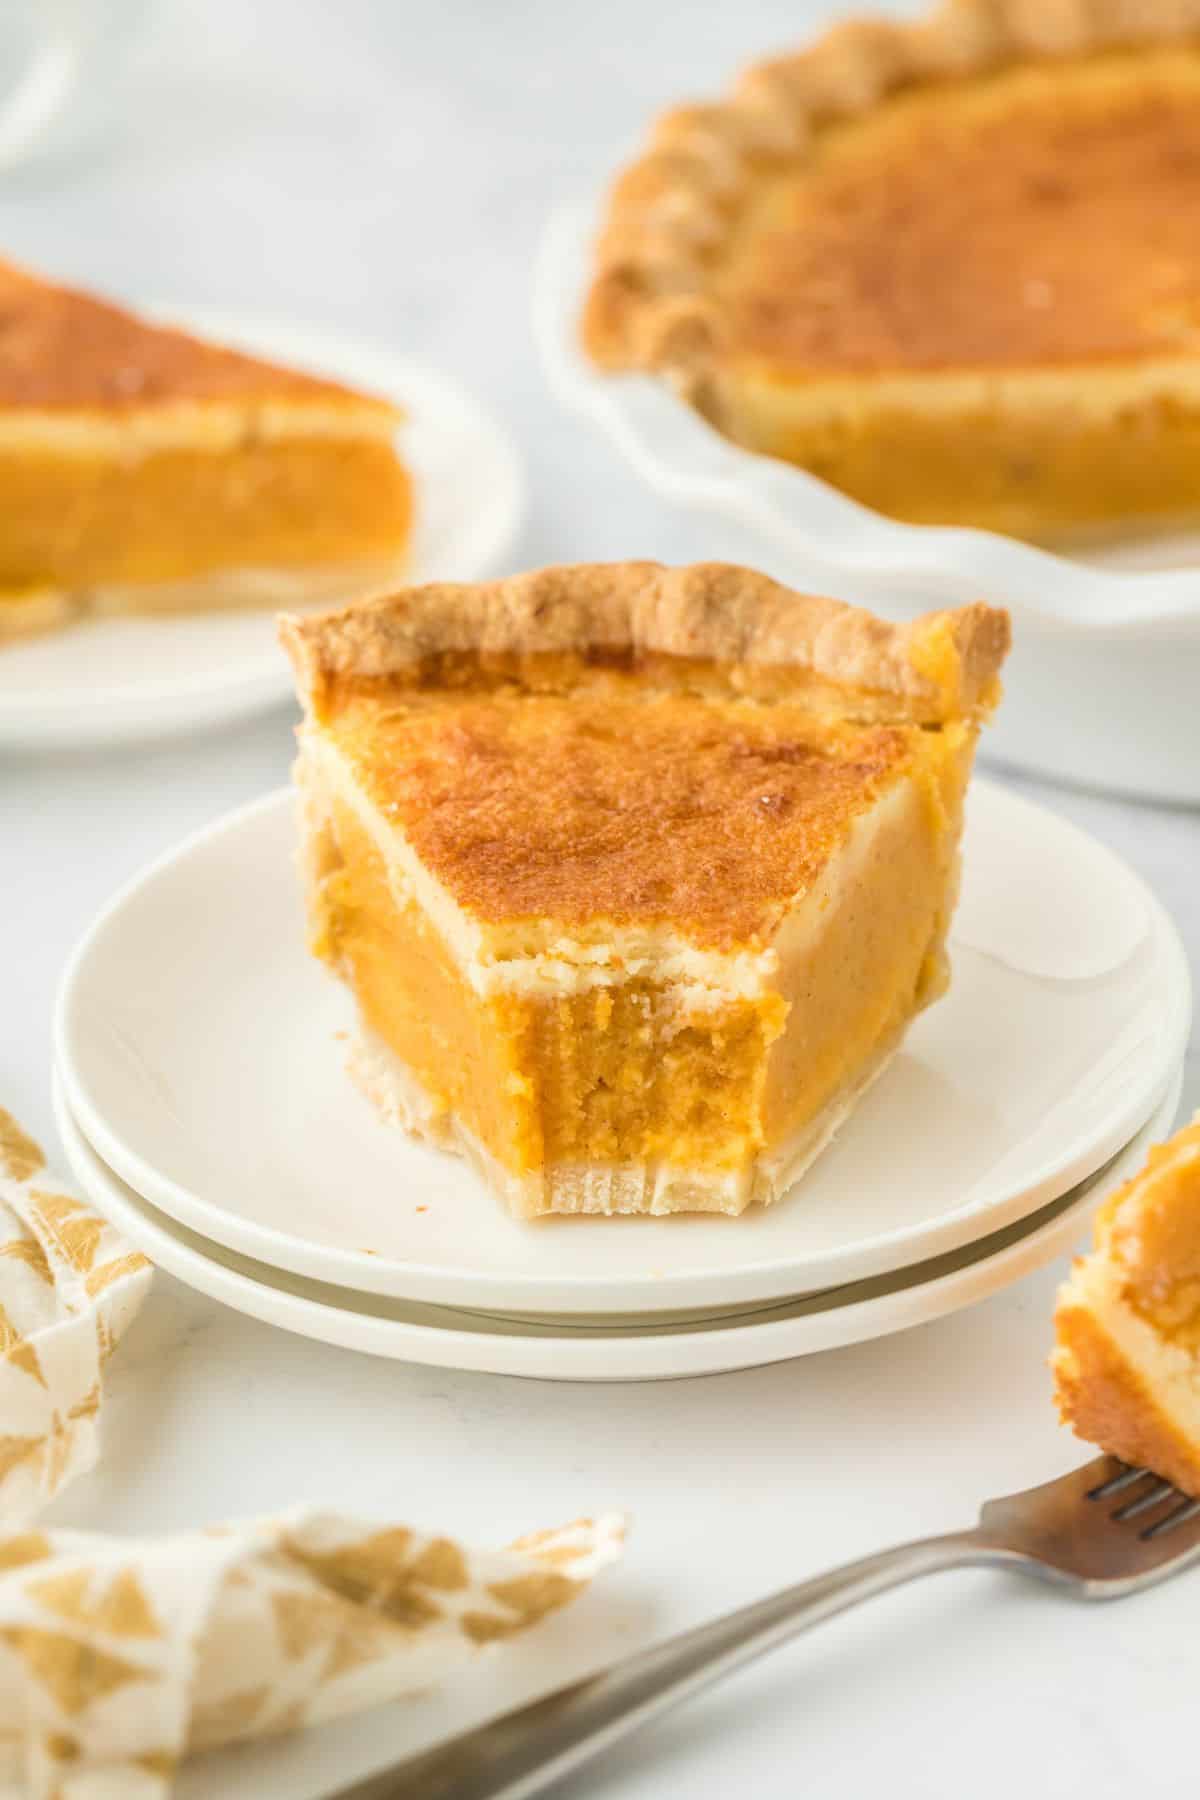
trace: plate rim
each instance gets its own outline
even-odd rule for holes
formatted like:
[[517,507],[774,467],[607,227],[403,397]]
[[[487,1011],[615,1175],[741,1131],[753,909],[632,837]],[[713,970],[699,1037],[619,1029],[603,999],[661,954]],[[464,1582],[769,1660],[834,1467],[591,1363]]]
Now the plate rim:
[[[1020,1192],[985,1206],[962,1206],[918,1233],[906,1226],[807,1259],[815,1278],[791,1283],[778,1256],[741,1264],[737,1271],[594,1278],[573,1274],[504,1276],[505,1290],[520,1297],[500,1305],[494,1300],[496,1278],[479,1269],[449,1269],[438,1263],[393,1260],[354,1249],[324,1246],[242,1217],[161,1172],[111,1126],[89,1094],[85,1073],[73,1050],[76,997],[98,945],[123,909],[181,861],[295,804],[291,788],[278,789],[218,817],[163,853],[121,886],[83,933],[66,962],[56,995],[53,1020],[54,1059],[73,1114],[105,1162],[139,1194],[185,1227],[252,1259],[315,1280],[410,1300],[509,1311],[598,1312],[629,1309],[631,1295],[641,1300],[634,1310],[663,1310],[666,1295],[709,1295],[719,1282],[728,1289],[722,1299],[767,1298],[801,1289],[812,1292],[947,1252],[1024,1217],[1087,1177],[1121,1148],[1152,1114],[1187,1047],[1191,1016],[1190,974],[1184,949],[1168,913],[1146,883],[1109,847],[1038,803],[984,779],[976,779],[972,793],[1051,820],[1056,830],[1107,858],[1144,905],[1167,969],[1165,985],[1172,1010],[1160,1021],[1158,1061],[1146,1064],[1142,1082],[1130,1085],[1128,1102],[1087,1149],[1074,1141],[1068,1153],[1043,1165]],[[905,1243],[913,1253],[895,1255]]]
[[[606,1334],[495,1333],[386,1317],[283,1291],[177,1241],[170,1217],[145,1219],[141,1207],[159,1212],[105,1163],[72,1115],[58,1072],[53,1081],[54,1110],[68,1164],[89,1199],[137,1245],[166,1241],[173,1247],[154,1265],[217,1302],[271,1326],[337,1347],[427,1366],[527,1378],[585,1382],[678,1379],[722,1373],[846,1347],[931,1323],[995,1295],[1054,1259],[1080,1238],[1084,1217],[1099,1205],[1101,1184],[1116,1184],[1144,1160],[1149,1145],[1170,1128],[1177,1111],[1185,1070],[1181,1060],[1158,1107],[1115,1156],[1082,1184],[1079,1197],[992,1254],[968,1260],[960,1268],[863,1299],[847,1300],[790,1317],[737,1321],[666,1332]],[[531,1358],[548,1362],[546,1369],[517,1365]],[[112,1186],[114,1180],[130,1191],[132,1202]],[[707,1349],[686,1366],[688,1350]],[[96,1196],[101,1187],[109,1208]]]

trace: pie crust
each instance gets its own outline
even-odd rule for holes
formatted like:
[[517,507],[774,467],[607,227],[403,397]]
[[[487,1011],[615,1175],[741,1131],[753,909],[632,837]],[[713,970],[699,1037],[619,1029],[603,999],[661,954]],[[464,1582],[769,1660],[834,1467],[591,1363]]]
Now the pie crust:
[[693,678],[692,664],[740,670],[740,684],[762,688],[799,684],[814,708],[827,698],[843,708],[852,694],[856,717],[932,724],[989,714],[999,698],[998,676],[1012,639],[1007,612],[980,602],[896,623],[831,598],[797,592],[754,570],[718,562],[676,567],[638,561],[548,568],[493,582],[425,584],[316,618],[283,618],[280,635],[295,667],[302,697],[318,717],[341,682],[403,677],[440,657],[459,655],[504,669],[508,657],[519,675],[522,658],[563,657],[574,663],[603,648],[623,653],[640,669],[669,658],[684,685]]

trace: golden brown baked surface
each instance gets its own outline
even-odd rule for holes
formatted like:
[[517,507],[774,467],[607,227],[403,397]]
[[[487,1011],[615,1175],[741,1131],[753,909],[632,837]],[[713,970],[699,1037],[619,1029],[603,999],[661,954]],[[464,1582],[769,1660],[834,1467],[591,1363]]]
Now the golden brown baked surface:
[[387,402],[359,394],[349,388],[198,340],[182,332],[155,326],[120,308],[78,290],[52,284],[11,263],[0,260],[0,407],[15,409],[132,411],[170,402],[250,402],[256,400],[319,402],[332,408],[369,407],[386,415],[395,411]]
[[796,374],[1019,367],[1156,355],[1177,356],[1200,351],[1200,46],[1143,54],[1119,53],[1066,66],[1021,67],[960,85],[901,94],[872,115],[828,128],[796,172],[768,177],[733,232],[728,264],[718,279],[727,309],[725,333],[730,354],[760,357]]
[[1198,255],[1194,230],[1200,144],[1200,3],[1196,0],[1141,0],[1135,8],[1085,0],[951,0],[926,21],[850,21],[799,53],[754,66],[724,100],[676,109],[659,120],[647,151],[616,181],[601,233],[583,327],[586,348],[604,366],[659,368],[699,384],[716,361],[757,354],[790,370],[818,373],[1053,364],[1061,359],[1183,353],[1195,346]]
[[571,926],[599,916],[620,924],[668,924],[700,946],[718,948],[763,942],[795,895],[810,887],[854,819],[911,760],[910,727],[822,728],[800,707],[658,695],[619,677],[603,695],[468,695],[431,705],[351,703],[328,728],[374,804],[402,829],[425,867],[442,880],[467,912],[494,921],[547,914]]

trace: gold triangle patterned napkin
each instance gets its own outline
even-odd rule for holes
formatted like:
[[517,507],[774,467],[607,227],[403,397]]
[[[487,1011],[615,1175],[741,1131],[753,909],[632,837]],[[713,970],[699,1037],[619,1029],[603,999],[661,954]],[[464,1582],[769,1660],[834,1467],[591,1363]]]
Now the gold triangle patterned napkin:
[[401,1525],[384,1526],[311,1509],[157,1539],[127,1539],[35,1526],[35,1515],[66,1482],[96,1461],[104,1363],[144,1298],[152,1271],[97,1213],[45,1177],[43,1153],[0,1109],[0,1800],[162,1800],[181,1759],[191,1752],[306,1725],[428,1688],[485,1648],[508,1639],[581,1593],[593,1575],[620,1555],[625,1521],[615,1514],[532,1535],[503,1550],[481,1550]]
[[96,1462],[103,1364],[140,1306],[149,1285],[151,1268],[100,1216],[46,1175],[43,1153],[8,1114],[0,1108],[0,1528],[33,1518],[69,1480]]

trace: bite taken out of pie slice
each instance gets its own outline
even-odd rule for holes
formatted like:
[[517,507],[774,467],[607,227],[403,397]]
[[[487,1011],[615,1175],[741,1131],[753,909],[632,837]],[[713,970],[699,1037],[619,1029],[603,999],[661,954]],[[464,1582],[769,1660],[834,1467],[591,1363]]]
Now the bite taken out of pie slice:
[[355,992],[362,1023],[358,1077],[386,1114],[419,1135],[467,1153],[514,1214],[718,1212],[775,1200],[817,1153],[947,978],[945,942],[956,892],[963,799],[979,723],[994,704],[1009,633],[1008,615],[980,604],[895,626],[834,601],[795,593],[743,568],[630,563],[549,569],[486,585],[419,587],[320,618],[286,618],[281,626],[306,710],[299,761],[313,947]]
[[1093,1252],[1078,1260],[1058,1299],[1053,1367],[1060,1415],[1080,1437],[1131,1464],[1151,1469],[1191,1495],[1200,1495],[1200,1114],[1166,1143],[1152,1148],[1145,1170],[1115,1191],[1098,1214]]
[[53,628],[86,613],[161,612],[340,598],[392,585],[401,576],[412,511],[411,480],[396,451],[398,411],[392,403],[159,326],[83,292],[56,285],[0,260],[0,638]]
[[1200,0],[949,0],[926,20],[847,20],[811,45],[751,68],[724,98],[676,108],[656,124],[645,152],[616,182],[601,227],[584,323],[585,348],[605,371],[646,370],[667,378],[725,434],[749,449],[795,463],[883,513],[914,522],[975,525],[1034,538],[1071,540],[1171,528],[1200,519]]

